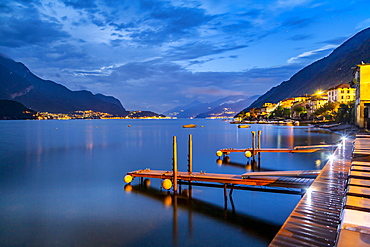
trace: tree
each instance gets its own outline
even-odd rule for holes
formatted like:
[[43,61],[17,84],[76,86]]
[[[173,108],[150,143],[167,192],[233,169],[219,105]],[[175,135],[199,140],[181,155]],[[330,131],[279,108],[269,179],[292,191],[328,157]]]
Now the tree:
[[278,106],[272,113],[272,117],[290,117],[291,111],[289,108],[283,108],[282,106]]
[[306,108],[300,105],[296,105],[298,106],[294,106],[293,109],[292,109],[296,116],[300,116],[302,113],[306,112]]
[[339,105],[338,112],[337,121],[340,122],[350,123],[354,123],[354,110],[353,112],[354,106],[354,102],[351,102],[347,104],[341,104]]
[[315,116],[322,116],[326,118],[332,119],[332,118],[336,119],[337,115],[337,112],[339,105],[338,103],[330,102],[328,102],[321,107],[315,110],[313,114]]

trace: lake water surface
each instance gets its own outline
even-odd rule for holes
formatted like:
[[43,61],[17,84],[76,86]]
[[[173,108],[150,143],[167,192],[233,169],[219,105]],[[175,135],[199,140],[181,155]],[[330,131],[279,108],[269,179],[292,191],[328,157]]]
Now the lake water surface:
[[[306,126],[251,125],[249,129],[240,129],[236,126],[220,120],[190,119],[174,120],[84,120],[0,121],[0,246],[267,246],[300,199],[299,195],[235,190],[225,210],[224,192],[221,188],[192,187],[192,202],[183,197],[175,198],[162,189],[160,180],[152,179],[148,188],[144,188],[136,178],[129,191],[122,180],[128,171],[146,168],[165,170],[172,170],[172,137],[177,136],[179,170],[187,170],[188,135],[193,134],[193,170],[214,173],[241,174],[252,169],[243,153],[231,153],[229,165],[218,162],[215,153],[218,149],[230,147],[243,148],[251,146],[251,131],[262,130],[262,147],[289,148],[300,145],[312,145],[324,142],[329,144],[339,142],[339,135],[322,133]],[[328,152],[308,153],[262,153],[260,170],[287,170],[320,169],[325,165]],[[197,128],[192,129],[182,128],[183,124],[197,123]]]

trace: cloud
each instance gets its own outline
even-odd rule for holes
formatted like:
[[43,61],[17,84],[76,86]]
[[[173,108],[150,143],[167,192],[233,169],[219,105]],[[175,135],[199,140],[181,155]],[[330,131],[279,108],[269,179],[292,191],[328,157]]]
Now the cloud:
[[313,18],[298,18],[294,17],[286,20],[282,23],[282,26],[290,28],[303,28],[313,23],[312,22]]
[[357,30],[362,30],[367,28],[370,27],[370,18],[367,19],[359,23],[356,27]]
[[299,34],[295,35],[289,38],[289,40],[296,41],[300,41],[310,39],[312,38],[312,35],[302,34]]
[[327,45],[323,47],[310,51],[305,52],[295,57],[293,57],[287,60],[287,61],[289,64],[293,63],[297,63],[301,61],[303,59],[311,58],[314,56],[315,56],[320,53],[330,51],[336,48],[338,46],[336,45]]
[[26,5],[22,4],[18,4],[15,2],[9,2],[3,5],[3,9],[7,9],[8,11],[0,16],[1,27],[0,38],[0,46],[11,47],[13,48],[30,45],[43,45],[58,41],[62,39],[70,38],[70,35],[66,32],[62,30],[62,26],[55,18],[42,16],[39,12],[35,5],[31,4]]
[[349,39],[348,35],[347,37],[339,37],[332,39],[327,40],[320,42],[320,44],[324,44],[335,45],[337,46],[343,43],[347,40]]
[[111,69],[111,74],[99,75],[99,84],[96,84],[96,75],[87,73],[84,74],[85,81],[84,82],[90,89],[96,92],[115,91],[113,95],[121,99],[127,109],[138,109],[151,101],[151,105],[155,105],[163,111],[172,108],[182,102],[188,102],[197,99],[201,101],[212,101],[230,95],[249,95],[262,94],[277,84],[287,79],[302,67],[294,65],[269,68],[256,68],[247,70],[240,72],[192,72],[181,66],[175,63],[166,61],[165,59],[155,59],[150,61],[130,63]]
[[62,0],[62,1],[66,6],[70,6],[77,9],[95,8],[97,7],[93,0],[88,1],[72,0]]
[[311,2],[311,0],[279,0],[275,3],[275,7],[278,8],[295,8],[295,7],[304,5]]
[[226,44],[221,43],[221,46],[214,43],[198,41],[193,42],[189,43],[179,46],[170,47],[166,53],[166,57],[171,58],[175,60],[182,60],[195,59],[206,56],[212,55],[219,54],[229,51],[237,50],[248,47],[248,45]]

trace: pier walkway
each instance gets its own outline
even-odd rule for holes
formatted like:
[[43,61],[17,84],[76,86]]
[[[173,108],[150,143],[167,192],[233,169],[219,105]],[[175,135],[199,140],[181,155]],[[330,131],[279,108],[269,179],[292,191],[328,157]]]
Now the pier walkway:
[[[257,177],[243,178],[244,175],[224,174],[209,173],[197,172],[177,172],[177,180],[183,181],[202,182],[217,183],[227,185],[230,189],[230,185],[264,186],[271,187],[306,189],[310,186],[313,181],[313,178],[307,178],[299,177],[295,178],[289,177],[289,178],[273,176],[270,173],[270,176]],[[173,171],[143,169],[126,173],[133,177],[153,178],[164,179],[173,179]]]
[[357,135],[354,143],[348,140],[344,142],[336,149],[334,159],[328,162],[297,205],[269,246],[337,246],[341,247],[360,246],[370,246],[370,170],[370,135]]

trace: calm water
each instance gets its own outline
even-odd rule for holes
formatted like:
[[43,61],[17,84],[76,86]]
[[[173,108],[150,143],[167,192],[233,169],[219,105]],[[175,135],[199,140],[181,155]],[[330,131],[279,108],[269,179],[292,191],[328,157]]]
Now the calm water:
[[[229,147],[242,148],[251,146],[251,131],[262,130],[262,147],[276,147],[287,148],[299,145],[318,144],[323,141],[327,143],[336,143],[340,137],[335,134],[323,134],[303,126],[296,127],[265,125],[253,125],[248,129],[239,129],[234,125],[218,120],[75,120],[65,121],[52,120],[48,121],[0,121],[0,246],[7,246],[267,246],[273,237],[300,199],[299,195],[293,195],[235,190],[226,211],[222,188],[193,187],[193,202],[183,198],[173,198],[161,189],[160,180],[152,179],[148,190],[139,185],[138,179],[133,180],[131,192],[125,191],[122,177],[129,171],[145,168],[171,170],[172,154],[172,137],[177,135],[179,170],[187,170],[187,142],[189,133],[193,135],[194,159],[193,170],[217,173],[241,174],[251,169],[242,153],[230,154],[230,164],[218,164],[215,153],[218,149]],[[326,162],[327,152],[317,152],[312,154],[266,153],[261,156],[261,170],[271,170],[320,169]],[[192,123],[204,126],[203,128],[185,129],[181,125]]]

